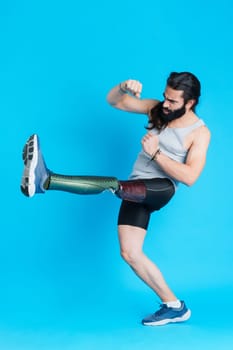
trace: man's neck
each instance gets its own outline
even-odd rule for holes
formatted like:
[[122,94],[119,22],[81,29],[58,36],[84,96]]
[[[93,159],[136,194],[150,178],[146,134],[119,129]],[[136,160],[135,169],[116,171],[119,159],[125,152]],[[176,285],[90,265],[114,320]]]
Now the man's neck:
[[191,109],[190,111],[186,111],[186,112],[183,116],[172,121],[168,124],[168,127],[173,128],[181,128],[186,127],[193,124],[198,121],[199,118],[197,116]]

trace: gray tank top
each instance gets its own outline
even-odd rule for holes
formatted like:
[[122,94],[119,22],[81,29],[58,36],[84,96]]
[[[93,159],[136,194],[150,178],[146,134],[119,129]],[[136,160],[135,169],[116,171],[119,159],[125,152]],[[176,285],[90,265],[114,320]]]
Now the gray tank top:
[[[188,150],[184,148],[184,143],[185,137],[189,134],[195,129],[205,124],[203,120],[199,119],[197,122],[185,128],[171,128],[167,127],[159,133],[157,129],[150,131],[159,136],[159,147],[164,154],[178,162],[185,163],[186,158]],[[143,150],[141,150],[134,164],[130,179],[138,179],[142,178],[146,179],[155,178],[167,178],[171,180],[177,189],[179,182],[164,172],[158,164],[154,161],[150,161],[150,156]]]

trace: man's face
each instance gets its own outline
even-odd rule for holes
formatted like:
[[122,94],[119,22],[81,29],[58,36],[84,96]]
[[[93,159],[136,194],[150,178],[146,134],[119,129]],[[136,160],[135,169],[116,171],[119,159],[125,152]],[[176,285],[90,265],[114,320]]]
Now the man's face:
[[169,122],[173,120],[181,117],[185,114],[186,110],[186,109],[183,96],[183,91],[181,90],[175,90],[167,86],[165,91],[163,95],[164,95],[164,100],[162,104],[161,116],[165,121]]

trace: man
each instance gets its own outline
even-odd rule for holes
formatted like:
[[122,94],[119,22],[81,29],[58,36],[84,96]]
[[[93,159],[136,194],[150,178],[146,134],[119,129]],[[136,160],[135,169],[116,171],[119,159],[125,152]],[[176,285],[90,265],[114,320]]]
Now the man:
[[191,312],[186,306],[184,301],[179,300],[167,284],[158,268],[143,252],[143,243],[147,230],[151,213],[160,209],[168,203],[175,193],[180,182],[190,186],[197,180],[205,164],[206,155],[210,139],[210,132],[203,122],[194,112],[200,96],[200,82],[192,73],[186,72],[177,73],[173,72],[168,78],[162,102],[152,99],[140,99],[142,84],[135,80],[126,80],[119,85],[111,89],[107,97],[108,102],[116,108],[126,111],[147,115],[149,119],[148,131],[142,140],[142,150],[138,156],[128,181],[120,181],[114,177],[78,176],[68,176],[52,173],[46,166],[40,150],[38,136],[33,134],[27,142],[23,151],[23,157],[25,166],[21,186],[22,192],[28,196],[32,196],[36,193],[43,193],[47,190],[58,190],[81,194],[95,194],[110,190],[122,199],[118,220],[118,231],[122,257],[132,268],[137,275],[155,292],[162,302],[160,310],[142,319],[143,325],[162,325],[172,322],[181,322],[189,319]]

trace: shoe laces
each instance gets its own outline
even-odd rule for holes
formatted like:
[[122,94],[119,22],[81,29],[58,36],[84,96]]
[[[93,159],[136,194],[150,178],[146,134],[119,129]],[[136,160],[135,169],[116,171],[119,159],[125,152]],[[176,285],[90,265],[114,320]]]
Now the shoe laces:
[[159,315],[163,314],[166,309],[168,309],[168,306],[167,305],[162,303],[161,305],[159,302],[160,309],[154,313],[159,316]]

